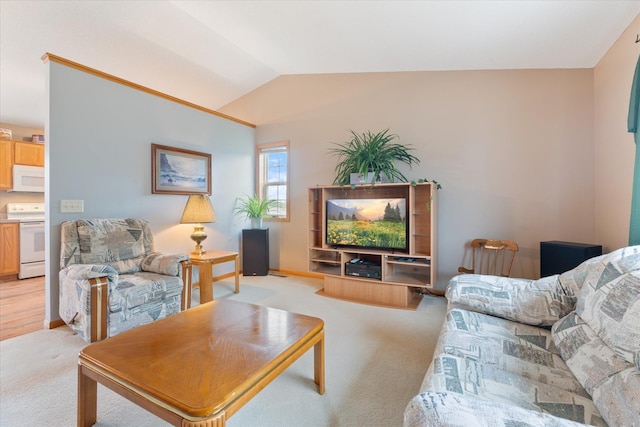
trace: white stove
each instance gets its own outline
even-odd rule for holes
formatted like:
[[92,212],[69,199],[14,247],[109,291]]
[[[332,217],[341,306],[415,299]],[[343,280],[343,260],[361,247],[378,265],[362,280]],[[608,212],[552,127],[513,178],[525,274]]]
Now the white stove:
[[21,222],[29,222],[40,221],[44,222],[45,218],[45,203],[7,203],[7,219],[12,220],[17,220]]
[[45,275],[45,203],[7,203],[7,219],[20,221],[20,270],[18,276],[21,279]]

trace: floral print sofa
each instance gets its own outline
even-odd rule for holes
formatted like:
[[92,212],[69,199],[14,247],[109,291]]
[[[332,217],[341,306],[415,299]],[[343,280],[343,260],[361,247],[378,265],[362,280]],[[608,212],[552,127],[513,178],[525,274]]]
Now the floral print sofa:
[[418,394],[408,404],[404,413],[404,427],[441,426],[576,426],[580,425],[611,426],[640,426],[640,245],[621,249],[586,261],[574,269],[562,274],[534,280],[475,275],[454,276],[447,289],[448,310],[431,363]]
[[153,239],[148,221],[132,218],[117,219],[99,219],[68,221],[61,224],[61,253],[59,279],[59,315],[80,336],[89,342],[101,340],[133,328],[171,315],[189,307],[191,280],[188,254],[168,255],[153,251]]

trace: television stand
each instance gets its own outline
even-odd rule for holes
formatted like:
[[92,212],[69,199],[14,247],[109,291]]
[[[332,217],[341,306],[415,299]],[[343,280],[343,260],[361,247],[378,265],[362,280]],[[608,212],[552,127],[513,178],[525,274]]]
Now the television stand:
[[[326,186],[309,188],[309,271],[324,276],[323,295],[359,302],[401,308],[416,308],[422,296],[415,290],[427,291],[433,288],[437,277],[435,250],[436,246],[436,206],[437,194],[435,186],[431,183],[421,183],[413,185],[409,183],[360,185],[354,188],[339,186]],[[407,252],[335,247],[326,243],[326,200],[342,199],[405,198],[408,204],[409,239]],[[358,266],[368,265],[373,268],[352,268],[353,265]],[[357,259],[366,262],[362,265],[359,261],[352,262]]]

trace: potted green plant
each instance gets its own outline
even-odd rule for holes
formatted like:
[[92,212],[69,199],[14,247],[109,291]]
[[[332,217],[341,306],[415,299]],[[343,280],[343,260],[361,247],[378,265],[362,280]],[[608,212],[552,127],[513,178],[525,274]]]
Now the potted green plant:
[[244,198],[237,198],[237,204],[235,208],[236,214],[240,215],[247,219],[251,220],[252,228],[257,229],[262,228],[262,218],[268,215],[271,209],[279,207],[279,202],[271,199],[262,198],[257,195],[251,196],[246,195]]
[[392,141],[399,136],[389,133],[389,129],[376,133],[368,132],[359,134],[350,129],[351,137],[350,141],[334,145],[338,147],[329,150],[340,159],[335,169],[336,173],[334,184],[343,185],[366,182],[374,183],[384,179],[389,182],[407,182],[406,177],[396,168],[396,162],[401,162],[410,166],[414,163],[420,163],[419,159],[410,153],[413,148]]

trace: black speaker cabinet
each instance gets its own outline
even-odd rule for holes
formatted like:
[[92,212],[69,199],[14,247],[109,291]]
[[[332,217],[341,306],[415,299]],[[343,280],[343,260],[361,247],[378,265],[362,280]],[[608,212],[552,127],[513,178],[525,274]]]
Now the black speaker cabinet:
[[540,275],[543,277],[559,274],[574,268],[584,261],[588,259],[602,254],[602,245],[596,245],[557,241],[548,241],[546,242],[540,242]]
[[242,254],[243,276],[267,276],[269,267],[269,243],[268,239],[269,233],[269,229],[246,229],[242,231]]

